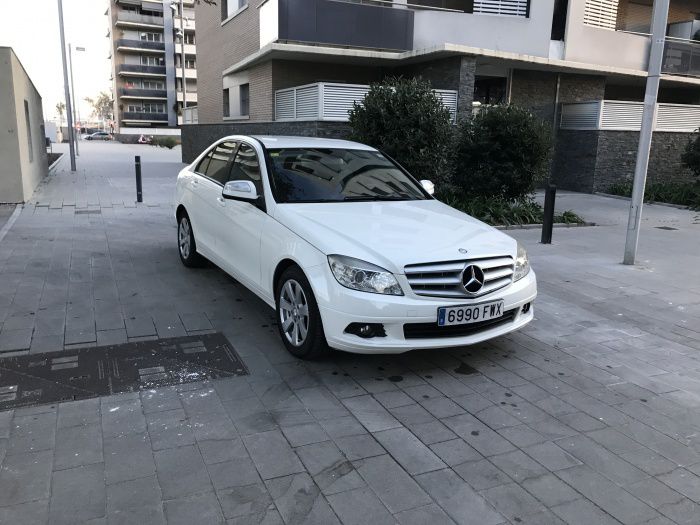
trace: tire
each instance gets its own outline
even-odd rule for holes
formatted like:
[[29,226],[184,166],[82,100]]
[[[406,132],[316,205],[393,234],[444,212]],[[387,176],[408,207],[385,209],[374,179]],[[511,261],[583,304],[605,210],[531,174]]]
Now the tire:
[[310,285],[302,270],[297,266],[293,266],[286,269],[279,279],[275,293],[276,301],[277,323],[282,342],[290,353],[299,358],[308,360],[317,359],[328,354],[330,350],[326,341],[324,330],[317,303]]
[[204,261],[203,257],[196,252],[196,244],[189,217],[186,212],[182,212],[178,218],[178,251],[182,263],[187,267],[201,267]]

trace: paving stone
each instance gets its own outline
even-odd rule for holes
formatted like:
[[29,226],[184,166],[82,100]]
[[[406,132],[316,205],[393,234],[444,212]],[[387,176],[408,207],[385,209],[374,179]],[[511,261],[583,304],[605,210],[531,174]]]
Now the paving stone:
[[340,523],[321,493],[319,489],[309,475],[305,473],[301,473],[274,479],[267,481],[268,489],[283,520],[287,523],[297,523],[325,525],[339,524]]
[[386,453],[384,449],[371,434],[362,434],[337,438],[336,437],[335,442],[338,447],[343,453],[348,460],[353,461],[370,457],[382,455]]
[[520,520],[524,516],[541,512],[546,510],[540,503],[517,484],[511,483],[484,490],[480,494],[494,506],[499,513],[511,520],[516,521]]
[[0,468],[0,507],[16,505],[35,500],[47,500],[49,496],[53,458],[52,451],[40,451],[6,456]]
[[700,505],[686,498],[683,499],[683,500],[677,503],[663,505],[658,510],[665,516],[673,520],[675,523],[691,525],[697,522],[697,517],[700,512]]
[[211,481],[216,491],[229,488],[249,485],[262,482],[253,463],[248,457],[241,457],[208,465],[207,467]]
[[505,518],[500,514],[481,496],[475,492],[461,479],[455,473],[448,469],[418,475],[416,479],[420,484],[457,524],[476,523],[484,525],[505,523]]
[[425,423],[409,424],[408,423],[407,428],[426,445],[430,445],[441,442],[451,440],[457,438],[457,435],[449,429],[441,422],[436,420]]
[[330,438],[318,423],[308,423],[300,425],[282,427],[282,431],[292,447],[297,447],[328,440]]
[[445,397],[441,397],[439,398],[434,398],[423,400],[420,404],[437,419],[458,415],[463,413],[466,411],[453,401]]
[[551,442],[546,442],[523,449],[530,456],[551,471],[555,471],[582,464],[581,462],[556,444]]
[[171,411],[156,412],[146,415],[148,430],[153,450],[160,450],[194,444],[195,438],[190,426],[190,422],[187,418],[183,409],[169,410]]
[[164,502],[163,506],[168,525],[173,525],[177,524],[188,525],[195,523],[204,525],[213,524],[219,525],[223,523],[223,515],[215,492],[205,492],[174,499]]
[[225,415],[226,411],[217,394],[213,387],[206,387],[182,393],[181,398],[182,404],[186,414],[189,416],[199,415],[209,413],[215,413]]
[[505,454],[493,456],[490,459],[491,462],[511,477],[515,482],[521,482],[529,478],[536,477],[545,474],[547,470],[520,450],[516,450]]
[[160,388],[141,391],[141,403],[144,414],[174,410],[183,408],[180,399],[180,393],[174,388]]
[[659,476],[658,479],[673,489],[699,504],[700,502],[700,477],[687,470],[682,468],[679,468],[669,473]]
[[422,525],[426,524],[437,525],[452,525],[455,523],[437,504],[432,504],[422,507],[408,510],[398,513],[394,516],[400,525]]
[[108,484],[154,475],[156,470],[150,440],[147,434],[129,434],[104,438],[105,479]]
[[270,495],[267,489],[263,483],[259,483],[240,487],[236,487],[217,492],[217,495],[225,518],[229,519],[250,516],[263,516],[269,511],[274,509],[274,504]]
[[570,525],[589,525],[594,522],[598,525],[619,525],[619,522],[589,501],[584,499],[579,499],[572,502],[568,502],[552,508],[552,511]]
[[308,445],[298,448],[297,452],[307,471],[313,478],[316,484],[325,495],[333,494],[362,487],[364,483],[352,464],[343,454],[334,443],[327,441]]
[[407,473],[388,455],[384,455],[364,459],[353,462],[353,464],[366,483],[370,486],[385,506],[393,513],[425,505],[431,503],[431,499]]
[[328,495],[328,500],[332,508],[343,523],[348,525],[385,524],[389,525],[396,522],[386,508],[377,497],[370,489],[365,487],[333,495]]
[[547,507],[552,507],[578,499],[582,496],[554,475],[550,473],[541,476],[525,480],[521,486]]
[[56,433],[56,440],[54,458],[54,470],[58,470],[92,464],[104,462],[103,453],[102,432],[99,424],[95,423],[90,425],[80,426],[74,426],[63,428],[59,428]]
[[49,504],[48,500],[38,500],[6,507],[0,507],[0,523],[10,523],[14,525],[35,525],[41,523],[46,523],[48,519],[48,508]]
[[444,419],[443,421],[447,427],[464,440],[483,455],[488,456],[499,454],[514,450],[514,446],[480,421],[469,414],[464,414]]
[[164,499],[173,499],[197,493],[209,491],[213,489],[207,470],[198,449],[193,445],[156,451],[154,456],[158,478],[162,491]]
[[58,415],[57,428],[60,429],[75,426],[83,426],[100,423],[100,402],[99,398],[81,400],[63,403],[58,406]]
[[33,414],[21,415],[21,412],[17,411],[14,418],[10,435],[7,445],[7,455],[20,454],[28,452],[33,452],[52,449],[55,447],[55,435],[56,415],[53,411]]
[[408,430],[404,428],[397,428],[374,433],[373,435],[379,442],[409,474],[414,475],[444,468],[446,465],[426,446]]
[[197,442],[212,440],[228,440],[236,438],[239,435],[233,423],[228,416],[212,412],[212,413],[195,414],[189,417],[189,426],[192,431]]
[[374,398],[387,409],[414,404],[414,400],[400,390],[391,390],[384,392],[374,394]]
[[107,519],[110,524],[128,525],[134,523],[165,524],[165,519],[162,508],[160,487],[155,476],[141,478],[122,482],[107,486]]
[[499,434],[517,447],[522,448],[547,441],[546,438],[525,424],[503,428],[498,430]]
[[346,407],[369,432],[377,432],[383,430],[400,427],[401,425],[394,417],[371,396],[367,395],[344,399],[342,402]]
[[681,502],[684,498],[681,494],[673,490],[663,483],[654,478],[648,478],[625,487],[627,491],[657,510],[664,505],[669,505]]
[[103,403],[101,408],[103,433],[105,438],[128,434],[138,434],[146,432],[147,428],[140,401],[138,398],[134,399],[125,398],[111,397],[108,403]]
[[243,437],[244,443],[262,478],[267,479],[303,472],[304,468],[298,458],[285,439],[281,432],[275,430],[247,436]]
[[473,448],[461,439],[453,439],[453,440],[436,443],[430,446],[430,449],[449,466],[453,467],[468,461],[478,461],[483,457]]
[[72,525],[77,523],[104,516],[106,505],[106,489],[104,479],[104,464],[93,464],[70,469],[53,472],[51,498],[49,512],[49,519],[51,523]]
[[469,461],[453,467],[454,471],[472,487],[476,490],[481,490],[490,488],[512,482],[509,476],[497,467],[487,459],[477,461]]
[[343,417],[319,420],[319,423],[327,434],[334,439],[349,436],[353,436],[367,433],[367,430],[352,416],[345,416]]

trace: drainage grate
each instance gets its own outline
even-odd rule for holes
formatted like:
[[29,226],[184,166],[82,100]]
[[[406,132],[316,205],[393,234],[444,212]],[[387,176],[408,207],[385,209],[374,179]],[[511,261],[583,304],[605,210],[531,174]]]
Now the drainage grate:
[[75,215],[82,214],[101,214],[101,210],[93,209],[82,209],[78,210],[75,210],[74,213]]
[[666,226],[658,226],[660,227],[655,227],[656,229],[672,231],[677,231],[678,229],[678,228]]
[[69,400],[82,399],[217,378],[248,374],[246,367],[226,338],[219,333],[130,343],[77,350],[68,355],[64,353],[52,353],[29,355],[0,359],[0,410],[33,405],[46,404]]

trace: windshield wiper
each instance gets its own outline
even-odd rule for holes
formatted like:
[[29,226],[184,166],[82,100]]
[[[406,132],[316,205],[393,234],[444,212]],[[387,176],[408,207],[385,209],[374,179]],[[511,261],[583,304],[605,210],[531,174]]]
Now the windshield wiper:
[[342,201],[396,201],[413,200],[413,198],[408,196],[383,196],[375,195],[377,196],[365,195],[356,195],[352,196],[345,196]]

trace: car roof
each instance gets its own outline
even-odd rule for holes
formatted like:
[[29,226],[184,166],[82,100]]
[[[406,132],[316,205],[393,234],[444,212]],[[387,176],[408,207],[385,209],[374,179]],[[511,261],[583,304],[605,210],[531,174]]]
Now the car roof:
[[[265,147],[274,149],[281,148],[325,148],[348,149],[375,150],[376,149],[367,145],[356,142],[341,139],[313,137],[295,136],[254,135],[251,135],[250,138],[256,139],[262,143]],[[226,138],[236,138],[234,136]]]

